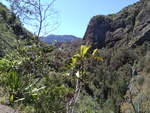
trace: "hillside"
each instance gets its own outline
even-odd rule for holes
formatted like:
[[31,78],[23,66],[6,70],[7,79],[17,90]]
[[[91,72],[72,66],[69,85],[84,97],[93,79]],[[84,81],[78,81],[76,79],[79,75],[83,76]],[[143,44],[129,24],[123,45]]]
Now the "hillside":
[[6,6],[1,3],[0,4],[0,56],[3,56],[6,49],[7,50],[13,50],[16,46],[17,48],[17,45],[23,44],[22,41],[23,40],[29,40],[29,38],[32,34],[23,27],[22,26],[20,21],[19,18],[17,18],[9,9],[8,10]]
[[[50,44],[44,43],[24,28],[18,17],[16,16],[2,4],[0,4],[0,80],[0,111],[23,113],[149,113],[150,111],[150,54],[150,28],[149,22],[150,12],[150,0],[142,0],[134,4],[126,7],[116,14],[107,15],[98,15],[93,17],[90,21],[84,36],[83,41],[80,39],[72,38],[76,41],[68,41],[64,43]],[[45,41],[48,41],[54,38],[55,40],[60,39],[64,41],[64,37],[70,40],[72,36],[61,36],[63,39],[56,35],[50,35],[51,37],[46,37]]]
[[127,46],[129,47],[137,45],[141,45],[146,41],[150,41],[150,1],[148,0],[140,0],[140,1],[124,8],[119,12],[117,14],[103,15],[98,15],[93,17],[90,21],[83,39],[87,41],[86,42],[90,43],[96,47],[100,48],[105,47],[111,47],[116,46],[118,47],[123,46]]
[[72,35],[49,35],[45,37],[41,37],[40,40],[46,42],[50,44],[51,43],[54,41],[60,42],[60,43],[64,42],[71,41],[71,42],[76,40],[80,38]]

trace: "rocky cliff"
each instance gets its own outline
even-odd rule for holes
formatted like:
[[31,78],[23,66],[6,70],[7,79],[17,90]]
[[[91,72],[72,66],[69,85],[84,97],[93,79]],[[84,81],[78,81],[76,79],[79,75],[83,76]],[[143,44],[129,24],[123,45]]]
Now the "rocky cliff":
[[127,46],[132,47],[130,46],[140,45],[144,42],[146,41],[150,41],[150,0],[140,0],[140,1],[132,5],[126,7],[116,14],[111,14],[106,16],[104,15],[98,15],[93,17],[90,21],[84,36],[83,39],[84,41],[85,39],[86,43],[90,43],[95,47],[101,48],[104,47],[112,47],[116,46],[118,47],[123,46]]

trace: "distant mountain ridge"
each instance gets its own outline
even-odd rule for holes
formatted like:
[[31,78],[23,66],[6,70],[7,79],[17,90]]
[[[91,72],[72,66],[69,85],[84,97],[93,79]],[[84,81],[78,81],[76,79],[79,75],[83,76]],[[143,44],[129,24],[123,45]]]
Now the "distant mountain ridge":
[[45,37],[41,37],[40,40],[48,43],[51,43],[56,40],[56,41],[62,43],[60,42],[64,42],[71,41],[71,42],[76,40],[80,38],[72,35],[49,35]]

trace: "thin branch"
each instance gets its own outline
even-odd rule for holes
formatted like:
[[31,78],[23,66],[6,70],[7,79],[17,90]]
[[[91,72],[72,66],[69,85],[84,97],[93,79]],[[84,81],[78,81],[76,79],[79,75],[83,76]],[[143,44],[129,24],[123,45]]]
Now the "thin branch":
[[135,113],[137,113],[136,110],[135,106],[133,102],[132,93],[132,86],[130,86],[129,92],[130,98],[130,102],[132,106]]

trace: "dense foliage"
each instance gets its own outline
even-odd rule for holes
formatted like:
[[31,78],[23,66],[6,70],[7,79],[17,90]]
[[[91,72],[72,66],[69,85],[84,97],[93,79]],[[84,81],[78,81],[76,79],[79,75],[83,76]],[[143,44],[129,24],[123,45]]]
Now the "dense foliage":
[[109,49],[105,48],[92,50],[91,46],[83,45],[79,48],[80,44],[76,44],[65,43],[61,45],[53,44],[49,45],[38,41],[36,37],[24,29],[18,19],[14,17],[12,13],[4,6],[0,3],[0,19],[2,20],[0,23],[0,103],[11,106],[19,112],[34,113],[60,113],[64,112],[85,113],[128,113],[126,112],[135,113],[148,113],[150,110],[150,92],[149,88],[150,76],[150,42],[145,42],[142,46],[138,46],[134,48],[123,47],[119,48],[111,48]]

